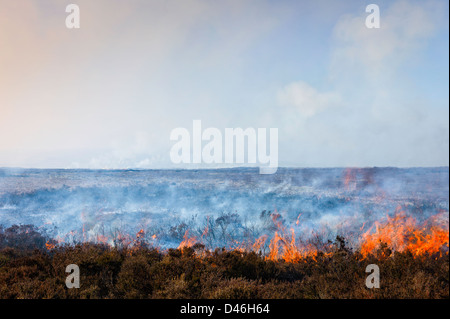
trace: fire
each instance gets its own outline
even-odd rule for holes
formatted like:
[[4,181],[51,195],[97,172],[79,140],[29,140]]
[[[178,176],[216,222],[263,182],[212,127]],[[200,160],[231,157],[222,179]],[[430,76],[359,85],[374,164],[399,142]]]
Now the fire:
[[381,243],[386,244],[389,248],[400,252],[409,251],[415,256],[421,255],[426,253],[431,254],[442,252],[442,248],[449,245],[449,232],[448,225],[440,225],[435,222],[436,217],[429,219],[425,223],[419,224],[416,219],[406,216],[405,212],[398,208],[393,218],[388,216],[384,223],[377,222],[366,232],[362,234],[361,253],[364,258],[370,254],[374,254],[379,248]]
[[[269,244],[269,252],[266,259],[275,261],[280,259],[290,263],[296,263],[306,259],[308,257],[315,258],[318,252],[316,248],[306,244],[297,244],[295,232],[292,227],[288,233],[280,218],[280,214],[274,214],[272,218],[277,230],[274,235]],[[257,240],[257,248],[264,244],[268,237],[264,237]],[[296,225],[298,224],[301,213],[297,218]]]
[[264,247],[266,242],[268,238],[268,236],[266,235],[262,235],[262,236],[258,238],[252,246],[252,250],[256,252],[261,251],[263,254],[264,252]]
[[[449,236],[448,211],[443,211],[434,215],[424,222],[420,222],[406,214],[399,206],[392,217],[388,216],[370,225],[365,222],[361,223],[357,220],[351,219],[343,221],[341,228],[337,228],[347,240],[351,240],[351,247],[360,252],[363,259],[381,253],[383,257],[389,257],[390,251],[399,252],[409,251],[415,256],[430,254],[448,254]],[[308,260],[310,258],[317,260],[317,256],[330,256],[340,244],[336,242],[327,244],[321,241],[315,242],[314,235],[302,228],[302,232],[306,237],[296,235],[295,230],[299,231],[301,214],[293,221],[291,228],[284,225],[284,219],[281,214],[275,211],[270,217],[273,224],[267,229],[274,229],[272,234],[266,233],[257,237],[251,234],[240,241],[231,236],[227,240],[229,250],[252,251],[259,253],[270,261],[282,260],[289,263],[296,263]],[[100,243],[128,248],[130,253],[147,246],[145,229],[140,229],[134,236],[117,231],[110,237],[100,234],[90,237]],[[190,229],[185,230],[184,236],[178,248],[191,247],[198,242],[209,244],[208,248],[214,248],[211,239],[214,234],[214,225],[210,223],[208,218],[206,227],[195,236],[190,233]],[[76,242],[76,231],[71,231],[68,235],[47,241],[45,245],[48,250],[52,250],[60,243]],[[157,240],[157,235],[153,234],[147,238],[153,243]],[[165,237],[158,234],[158,242],[163,242]],[[84,225],[80,235],[85,239]],[[316,239],[324,238],[319,233]],[[381,249],[383,245],[390,249]]]
[[[319,253],[319,250],[311,244],[307,244],[303,243],[299,244],[296,243],[296,237],[295,232],[292,228],[289,234],[282,232],[275,232],[274,236],[271,240],[269,246],[269,252],[266,259],[275,261],[280,259],[286,262],[291,263],[296,263],[307,260],[307,258],[313,258],[315,261]],[[325,256],[331,255],[330,251],[329,253],[323,252]]]
[[304,257],[301,253],[299,248],[295,245],[295,233],[293,229],[291,229],[291,236],[286,236],[286,234],[275,232],[275,236],[272,239],[269,246],[270,252],[267,259],[276,261],[274,260],[282,259],[287,262],[297,262]]
[[[385,223],[377,222],[368,230],[359,236],[360,250],[363,258],[367,258],[369,254],[374,254],[380,247],[381,243],[385,244],[391,250],[400,252],[409,251],[415,256],[426,254],[442,253],[443,247],[447,247],[446,253],[448,254],[449,233],[448,224],[448,218],[442,218],[445,211],[433,216],[420,225],[415,219],[407,216],[399,207],[395,213],[394,217],[387,216]],[[295,263],[306,260],[309,257],[315,260],[319,253],[318,248],[309,243],[296,243],[296,235],[293,227],[287,232],[281,221],[279,214],[274,214],[272,218],[277,229],[271,239],[268,247],[269,249],[266,258],[270,260],[283,260],[290,263]],[[252,251],[262,251],[268,238],[267,234],[256,239],[252,247]],[[332,244],[322,246],[325,251],[320,251],[324,256],[328,256],[332,254],[331,250]],[[362,232],[366,223],[365,223],[358,229]],[[298,225],[299,216],[295,224]]]
[[178,248],[180,249],[184,247],[191,247],[197,242],[197,238],[195,236],[191,237],[189,237],[189,230],[186,230],[184,235],[183,240],[179,245]]
[[51,250],[55,248],[56,246],[55,242],[51,241],[47,241],[45,245],[47,250]]

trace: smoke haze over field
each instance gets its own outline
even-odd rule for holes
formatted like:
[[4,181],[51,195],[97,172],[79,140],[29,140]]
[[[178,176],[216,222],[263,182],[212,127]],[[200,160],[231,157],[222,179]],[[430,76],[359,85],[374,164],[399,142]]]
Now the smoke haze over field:
[[227,170],[120,170],[116,171],[94,170],[32,170],[0,169],[0,225],[7,226],[14,224],[32,224],[51,232],[70,244],[70,240],[97,241],[99,237],[108,239],[109,244],[117,234],[135,234],[142,228],[155,245],[163,247],[177,247],[187,232],[199,238],[208,228],[208,235],[201,240],[210,247],[225,246],[248,239],[254,240],[263,235],[272,236],[274,231],[274,220],[294,229],[300,238],[309,238],[314,234],[319,234],[330,240],[340,234],[349,237],[360,234],[362,229],[367,230],[376,222],[400,210],[420,221],[442,213],[443,222],[448,222],[449,198],[449,168],[419,168],[407,169],[389,168],[343,169],[296,169],[282,168],[274,175],[259,175],[257,169],[249,168]]

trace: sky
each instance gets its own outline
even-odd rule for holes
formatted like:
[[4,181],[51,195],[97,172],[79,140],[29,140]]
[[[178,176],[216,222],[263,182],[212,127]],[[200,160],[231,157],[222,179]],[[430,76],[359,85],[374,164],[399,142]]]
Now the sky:
[[[172,129],[182,127],[192,130],[193,120],[201,120],[203,128],[278,128],[278,165],[300,167],[449,166],[449,30],[448,1],[357,1],[223,0],[157,0],[69,0],[0,0],[0,167],[69,168],[151,168],[192,167],[187,164],[174,165],[170,159],[170,150],[174,143],[169,139]],[[80,7],[80,29],[66,29],[66,6],[73,3]],[[380,28],[366,28],[366,8],[372,2],[380,7]]]

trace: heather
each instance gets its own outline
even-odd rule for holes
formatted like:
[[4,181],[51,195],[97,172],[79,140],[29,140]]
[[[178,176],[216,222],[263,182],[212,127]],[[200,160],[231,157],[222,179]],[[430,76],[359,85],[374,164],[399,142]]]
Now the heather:
[[[294,261],[287,261],[283,258],[273,259],[259,251],[231,250],[223,248],[207,249],[201,242],[179,248],[160,249],[143,240],[136,241],[133,245],[118,248],[100,243],[84,243],[56,245],[49,250],[48,244],[51,240],[48,234],[29,224],[0,229],[0,298],[171,298],[240,299],[258,298],[271,299],[298,298],[449,298],[449,266],[448,245],[437,252],[417,254],[409,250],[397,251],[381,242],[375,250],[366,255],[357,249],[348,246],[344,237],[339,236],[333,241],[327,241],[327,250],[306,255]],[[65,270],[68,264],[77,264],[80,268],[80,288],[68,289],[65,284],[67,274]],[[380,269],[380,288],[368,289],[365,285],[367,274],[365,270],[368,264],[377,264]]]

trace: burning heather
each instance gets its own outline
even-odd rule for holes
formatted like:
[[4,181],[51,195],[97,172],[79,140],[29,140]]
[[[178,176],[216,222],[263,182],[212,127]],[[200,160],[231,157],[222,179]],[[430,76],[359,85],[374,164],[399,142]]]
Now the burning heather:
[[147,245],[164,251],[170,248],[191,247],[198,243],[210,250],[223,247],[229,250],[256,251],[269,260],[283,260],[287,262],[298,262],[306,258],[330,253],[330,244],[338,236],[346,239],[348,248],[360,253],[363,258],[376,253],[384,244],[388,249],[385,253],[410,251],[415,256],[423,254],[448,254],[449,221],[448,208],[448,168],[424,168],[402,169],[391,168],[343,169],[280,169],[275,175],[259,175],[256,169],[232,169],[188,171],[154,170],[132,171],[52,170],[28,170],[0,169],[0,224],[6,227],[17,224],[33,224],[49,236],[45,246],[49,251],[59,246],[89,242],[98,243],[120,248]]
[[442,256],[443,252],[448,253],[449,234],[448,215],[443,212],[436,215],[432,216],[423,223],[418,223],[416,219],[406,216],[405,212],[399,209],[393,217],[387,216],[385,221],[381,222],[375,222],[373,227],[361,236],[361,252],[364,258],[370,254],[374,254],[376,250],[380,248],[380,244],[384,243],[388,247],[395,251],[409,251],[415,256],[426,254],[434,254],[438,253]]
[[[0,170],[0,293],[0,298],[301,298],[448,298],[449,218],[448,168],[398,169],[391,168],[349,169],[279,169],[276,175],[259,175],[257,170],[246,169],[183,171],[144,171]],[[70,264],[80,265],[83,285],[78,289],[64,289],[65,267]],[[365,284],[367,266],[375,264],[381,269],[382,285],[380,289],[368,289]]]

